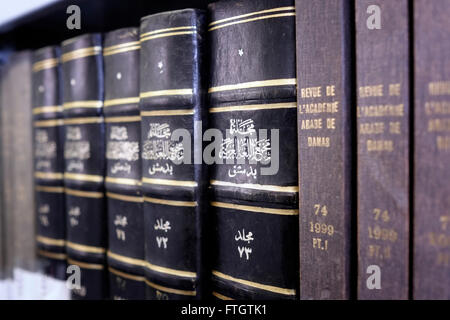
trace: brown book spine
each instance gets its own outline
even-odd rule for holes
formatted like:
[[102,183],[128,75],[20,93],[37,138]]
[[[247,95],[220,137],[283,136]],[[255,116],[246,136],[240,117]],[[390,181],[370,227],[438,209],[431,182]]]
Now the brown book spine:
[[450,56],[449,52],[450,44],[450,2],[446,0],[435,0],[431,1],[419,0],[414,2],[414,75],[415,79],[414,152],[414,252],[413,298],[418,299],[450,299]]
[[356,4],[356,58],[357,122],[357,178],[358,258],[358,299],[408,299],[409,227],[409,104],[410,100],[409,75],[410,56],[409,51],[409,6],[407,0],[392,1],[388,0],[380,0],[375,4],[368,0],[358,0]]
[[[296,14],[298,102],[299,184],[300,230],[300,299],[348,299],[350,294],[350,240],[352,159],[351,154],[352,81],[351,56],[352,48],[351,29],[352,27],[350,1],[321,1],[296,0]],[[321,21],[321,28],[317,26],[316,21]]]

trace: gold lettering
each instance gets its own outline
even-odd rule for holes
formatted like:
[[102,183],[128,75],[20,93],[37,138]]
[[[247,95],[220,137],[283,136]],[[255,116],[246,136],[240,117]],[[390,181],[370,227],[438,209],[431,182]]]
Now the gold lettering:
[[308,137],[307,139],[308,143],[308,147],[330,147],[330,138],[328,137]]
[[381,134],[384,132],[385,128],[385,124],[382,122],[374,122],[372,123],[361,123],[360,126],[360,134]]
[[301,129],[303,130],[318,129],[322,129],[322,119],[306,119],[301,121]]
[[327,129],[332,129],[332,130],[336,129],[335,120],[335,118],[327,118],[326,121],[327,125]]
[[437,146],[438,150],[447,151],[449,151],[450,149],[450,136],[437,136],[436,138]]
[[444,115],[446,114],[450,114],[450,102],[448,101],[428,101],[430,102],[425,102],[425,112],[427,115],[440,114]]
[[362,98],[368,97],[383,96],[383,86],[381,83],[380,85],[364,86],[360,87],[359,90],[359,96]]
[[450,81],[439,81],[437,82],[430,82],[428,85],[428,90],[429,94],[435,96],[446,95],[450,95]]
[[431,232],[428,234],[429,244],[432,246],[442,248],[450,248],[450,235],[448,235],[441,233],[437,233]]
[[392,96],[400,96],[401,92],[401,84],[399,83],[395,83],[397,84],[390,84],[389,87],[389,95]]
[[393,141],[391,140],[367,140],[366,144],[368,152],[369,151],[385,151],[392,152],[394,147],[393,146]]
[[392,134],[400,134],[401,132],[401,123],[399,122],[389,122],[389,132]]
[[301,91],[301,97],[304,98],[315,98],[320,97],[322,96],[321,92],[321,88],[320,86],[318,87],[314,87],[302,88]]
[[331,86],[326,86],[326,95],[329,96],[335,96],[335,86],[333,85],[329,85]]
[[328,247],[328,240],[321,241],[323,240],[320,238],[313,237],[312,239],[313,241],[313,248],[316,249],[327,251]]
[[381,105],[359,106],[358,109],[358,117],[386,117],[390,116],[395,117],[400,117],[404,116],[404,105],[402,104],[395,105],[389,104],[385,105]]
[[299,113],[315,114],[324,113],[337,113],[338,111],[338,106],[339,102],[338,101],[334,101],[334,102],[321,103],[301,104],[299,106]]
[[437,265],[440,266],[449,267],[450,265],[450,253],[447,253],[439,252],[437,256]]
[[428,122],[428,132],[442,132],[446,131],[450,132],[450,118],[446,119],[430,119]]

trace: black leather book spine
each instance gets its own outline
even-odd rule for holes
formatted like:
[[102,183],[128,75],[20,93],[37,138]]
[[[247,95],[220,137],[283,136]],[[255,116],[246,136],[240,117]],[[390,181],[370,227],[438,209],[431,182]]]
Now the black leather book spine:
[[145,278],[143,275],[139,275],[127,273],[116,269],[112,267],[108,267],[109,275],[109,285],[110,299],[117,300],[144,300],[146,296],[146,289]]
[[60,51],[59,47],[45,47],[34,52],[33,56],[32,77],[32,85],[34,132],[34,168],[36,199],[37,230],[37,239],[38,247],[45,252],[65,253],[65,236],[64,191],[63,174],[64,170],[63,147],[64,132],[61,100],[60,67],[59,61]]
[[142,159],[142,179],[144,199],[144,215],[146,258],[145,268],[148,297],[152,299],[201,299],[204,295],[206,284],[204,276],[206,265],[204,247],[207,243],[203,234],[206,200],[205,189],[207,185],[205,167],[201,161],[202,139],[202,126],[206,126],[206,110],[204,106],[204,93],[203,54],[205,34],[205,14],[200,10],[186,9],[152,15],[142,18],[140,29],[141,55],[140,74],[140,92]]
[[[103,56],[105,68],[105,92],[104,111],[106,131],[106,173],[105,182],[108,216],[108,264],[115,269],[134,275],[143,275],[144,250],[143,199],[141,191],[141,182],[140,131],[141,121],[139,109],[139,54],[140,48],[138,28],[125,28],[110,32],[105,35]],[[126,292],[122,292],[121,297],[127,299]]]
[[378,0],[375,5],[371,0],[358,0],[355,7],[356,35],[357,145],[357,168],[358,254],[358,299],[408,299],[409,257],[409,137],[410,92],[409,9],[407,0],[392,1]]
[[38,253],[48,261],[45,269],[49,274],[59,278],[66,273],[59,270],[65,266],[66,255],[65,250],[66,227],[65,222],[65,200],[63,174],[64,170],[63,145],[64,134],[62,100],[60,59],[60,48],[56,46],[50,46],[36,50],[33,54],[32,79],[32,88],[34,131],[34,158],[35,198]]
[[414,6],[414,77],[415,85],[414,96],[415,100],[414,117],[414,220],[413,295],[414,299],[435,299],[450,300],[450,295],[450,57],[449,53],[450,49],[450,2],[445,0],[436,0],[432,1],[416,0]]
[[79,284],[72,281],[69,275],[67,282],[74,285],[71,291],[71,298],[74,300],[96,300],[108,298],[108,274],[105,270],[105,264],[101,262],[97,263],[79,261],[71,258],[70,257],[70,253],[67,262],[70,268],[74,266],[79,267],[76,269],[67,269],[70,270],[80,270]]
[[[296,299],[298,295],[298,197],[296,95],[295,14],[294,0],[265,1],[221,1],[209,5],[210,21],[208,28],[210,49],[209,118],[211,131],[205,133],[205,140],[212,141],[205,149],[204,159],[212,164],[210,184],[214,242],[212,268],[212,288],[214,296],[235,299]],[[207,160],[209,154],[214,159]]]
[[297,73],[298,85],[297,97],[298,102],[299,187],[300,229],[300,299],[348,299],[350,295],[351,234],[352,202],[351,192],[352,170],[352,90],[354,84],[352,77],[352,27],[353,13],[350,1],[345,0],[333,1],[322,0],[316,1],[296,0]]
[[67,40],[62,43],[62,52],[61,59],[62,65],[64,122],[65,128],[64,155],[65,164],[64,175],[66,202],[66,214],[67,236],[66,248],[69,258],[80,263],[85,270],[89,270],[89,277],[99,276],[97,281],[86,281],[86,290],[74,293],[84,293],[86,298],[103,298],[99,293],[104,293],[107,283],[105,279],[106,270],[98,268],[104,264],[107,240],[106,229],[106,211],[104,197],[105,141],[105,131],[103,113],[104,82],[102,48],[102,36],[98,34],[87,34]]

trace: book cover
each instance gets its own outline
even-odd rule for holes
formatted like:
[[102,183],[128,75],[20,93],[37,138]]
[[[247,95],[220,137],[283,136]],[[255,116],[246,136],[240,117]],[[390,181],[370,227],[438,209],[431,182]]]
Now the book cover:
[[140,93],[142,160],[142,179],[144,199],[144,219],[146,250],[145,257],[147,296],[151,299],[200,299],[205,296],[207,281],[204,275],[207,268],[205,248],[208,244],[208,238],[204,235],[206,209],[206,169],[201,160],[203,126],[207,127],[206,118],[207,112],[204,104],[205,90],[204,60],[205,14],[202,10],[185,9],[151,15],[141,19],[140,34],[141,49],[140,80]]
[[413,299],[435,299],[450,300],[450,295],[450,57],[449,53],[450,38],[449,29],[450,3],[444,0],[430,1],[419,0],[414,2],[414,142],[414,218]]
[[355,114],[353,106],[353,90],[354,86],[353,71],[353,8],[349,0],[333,1],[321,0],[317,1],[296,0],[297,75],[298,135],[299,195],[300,223],[299,227],[300,241],[300,299],[346,299],[350,298],[352,239],[351,229],[354,222],[353,182],[354,168],[354,159],[353,118]]
[[296,299],[298,295],[298,188],[297,155],[295,34],[295,12],[294,1],[220,1],[209,5],[210,22],[208,26],[208,33],[210,48],[209,118],[211,131],[204,138],[210,143],[203,153],[211,156],[210,196],[214,243],[212,266],[212,290],[215,297],[235,299]]
[[[78,262],[88,277],[92,277],[91,282],[81,276],[82,280],[86,285],[86,290],[72,292],[80,298],[101,298],[107,287],[107,274],[104,267],[100,268],[105,262],[105,256],[107,244],[106,211],[104,195],[105,155],[105,130],[103,114],[104,82],[102,47],[102,34],[93,33],[66,40],[61,44],[62,50],[61,60],[62,66],[63,100],[63,106],[65,133],[64,146],[64,176],[66,203],[66,227],[67,234],[66,247],[69,258]],[[99,275],[94,282],[95,275]]]
[[48,270],[50,275],[64,279],[65,270],[61,272],[65,265],[66,256],[65,251],[66,228],[65,219],[65,199],[63,174],[64,170],[63,145],[64,135],[61,81],[61,73],[59,60],[60,56],[60,48],[56,46],[49,46],[34,51],[33,55],[32,76],[33,120],[34,148],[34,167],[37,235],[38,254],[43,257],[49,265],[43,269]]
[[[143,275],[144,251],[143,200],[141,189],[141,162],[140,133],[141,119],[139,109],[139,54],[140,46],[138,28],[124,28],[110,32],[105,35],[103,53],[105,69],[105,93],[104,110],[106,133],[106,173],[105,182],[108,216],[108,263],[115,271],[129,273],[131,277]],[[123,298],[127,298],[127,293],[132,293],[127,290],[117,295]],[[144,295],[138,299],[144,299]]]
[[395,1],[378,1],[358,0],[355,7],[356,36],[357,154],[358,274],[358,299],[407,299],[409,287],[409,189],[410,105],[410,55],[409,4],[407,0]]

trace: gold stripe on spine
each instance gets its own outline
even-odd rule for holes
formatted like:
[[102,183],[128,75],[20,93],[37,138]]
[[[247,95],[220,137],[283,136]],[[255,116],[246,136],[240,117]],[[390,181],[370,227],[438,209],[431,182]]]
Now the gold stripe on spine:
[[114,253],[109,250],[107,252],[107,256],[112,259],[122,262],[132,265],[144,267],[146,265],[146,261],[141,259],[134,258],[128,257]]
[[166,287],[159,285],[156,284],[145,279],[145,283],[149,286],[155,289],[168,293],[178,294],[181,295],[194,296],[196,295],[196,291],[191,291],[176,289]]
[[196,277],[196,273],[194,272],[179,270],[169,268],[155,265],[150,263],[147,260],[145,263],[145,267],[151,270],[158,272],[177,276],[190,278],[194,278]]
[[142,181],[140,180],[133,179],[127,178],[105,177],[105,182],[109,183],[125,185],[140,186],[142,185]]
[[84,118],[72,118],[64,119],[64,123],[65,125],[78,124],[89,124],[102,123],[104,122],[104,118],[102,117],[86,117]]
[[62,253],[56,253],[50,252],[43,250],[38,250],[38,254],[45,257],[58,260],[66,260],[67,256],[66,254]]
[[47,69],[53,68],[57,66],[59,62],[59,59],[57,58],[51,58],[43,60],[37,62],[33,64],[32,69],[33,72],[37,72],[42,70]]
[[63,178],[63,173],[49,172],[44,172],[36,171],[34,174],[35,178],[41,179],[52,180],[62,180]]
[[265,185],[258,184],[242,183],[235,183],[224,181],[212,180],[210,181],[211,185],[228,187],[232,187],[249,189],[260,190],[278,192],[295,193],[299,191],[299,187],[297,186],[287,186]]
[[134,275],[123,272],[111,267],[108,267],[108,271],[111,272],[111,273],[124,278],[135,281],[143,282],[145,281],[145,277],[142,276]]
[[140,49],[140,42],[138,41],[132,41],[134,42],[129,42],[111,46],[103,48],[103,56],[107,56],[119,53],[127,52]]
[[108,250],[107,254],[109,258],[129,264],[144,267],[157,272],[178,276],[182,277],[193,278],[197,276],[195,272],[186,271],[174,269],[169,268],[155,265],[147,261],[139,259],[133,258],[128,257],[114,253]]
[[34,127],[52,127],[57,126],[64,125],[64,123],[63,119],[49,119],[51,120],[46,120],[34,121]]
[[282,13],[269,15],[241,20],[222,24],[209,28],[208,31],[211,31],[229,26],[239,24],[251,22],[261,20],[276,18],[286,17],[295,16],[295,12],[290,12],[292,13]]
[[58,246],[65,246],[66,242],[64,239],[56,239],[42,236],[38,235],[37,237],[36,235],[36,241],[47,245]]
[[66,187],[65,189],[65,193],[69,195],[82,197],[95,198],[103,198],[104,194],[101,192],[86,191],[82,191],[78,190],[70,189]]
[[77,108],[101,108],[103,105],[103,101],[99,100],[85,100],[83,101],[75,101],[67,102],[63,103],[63,107],[65,110]]
[[158,204],[173,206],[195,207],[198,205],[196,201],[180,201],[172,200],[160,199],[149,197],[144,197],[144,201],[147,202]]
[[218,24],[229,21],[243,18],[255,15],[283,11],[288,11],[295,10],[295,6],[288,6],[284,7],[281,7],[263,10],[235,16],[222,19],[211,22],[208,26],[212,26]]
[[67,261],[70,264],[76,265],[82,268],[89,269],[101,270],[105,267],[103,265],[99,264],[88,263],[82,262],[68,258]]
[[82,48],[62,54],[61,58],[61,62],[64,63],[69,61],[72,60],[86,57],[100,54],[102,50],[102,46],[96,46],[92,47]]
[[141,117],[139,116],[122,116],[118,117],[109,117],[104,120],[107,123],[115,123],[132,122],[137,122],[141,121]]
[[274,286],[262,284],[246,280],[233,277],[222,273],[218,271],[213,270],[212,273],[215,276],[222,279],[246,285],[252,287],[280,294],[292,296],[295,296],[296,292],[296,290],[292,289],[288,289]]
[[297,108],[296,102],[292,102],[290,103],[283,103],[263,104],[243,105],[233,106],[221,107],[217,107],[209,108],[209,112],[212,113],[228,112],[241,111],[265,110],[276,109],[284,109]]
[[139,45],[139,41],[130,41],[132,42],[128,42],[115,45],[106,47],[104,47],[103,52],[103,53],[116,50],[119,49],[134,46]]
[[159,90],[155,91],[141,92],[140,94],[140,98],[147,98],[160,96],[164,96],[183,95],[192,95],[193,93],[193,89],[189,88],[185,89],[179,89]]
[[296,78],[289,78],[285,79],[276,79],[257,81],[248,82],[228,85],[224,85],[215,87],[208,88],[208,93],[210,93],[226,91],[242,89],[251,88],[266,87],[273,86],[277,86],[296,85],[297,82]]
[[129,47],[115,50],[113,50],[103,54],[103,56],[108,56],[121,53],[128,52],[136,50],[140,50],[140,45],[138,46]]
[[253,212],[270,214],[283,215],[287,215],[289,216],[294,215],[298,215],[299,211],[296,209],[283,209],[263,207],[243,205],[234,204],[230,203],[218,202],[212,201],[214,202],[210,202],[211,206],[228,209],[232,209]]
[[140,38],[147,37],[145,36],[161,33],[173,31],[186,30],[194,30],[197,28],[194,26],[179,26],[181,27],[176,27],[160,29],[155,30],[143,33],[140,36]]
[[104,107],[108,107],[117,105],[130,104],[139,103],[139,97],[127,97],[125,98],[109,99],[104,101]]
[[101,247],[90,246],[84,245],[79,244],[68,241],[66,241],[66,246],[72,249],[83,252],[94,253],[105,253],[106,251],[106,249]]
[[142,196],[141,197],[137,196],[132,196],[124,195],[108,192],[107,191],[106,196],[109,198],[124,201],[131,202],[142,203],[144,200]]
[[195,31],[181,31],[179,32],[164,33],[160,34],[152,35],[144,37],[143,36],[140,40],[141,43],[146,41],[158,38],[162,38],[166,37],[182,35],[189,35],[198,33]]
[[212,290],[212,295],[216,297],[221,300],[235,300],[231,298],[223,295],[217,292],[213,291]]
[[179,109],[177,110],[161,110],[145,111],[141,111],[141,116],[163,116],[182,115],[192,115],[196,112],[195,111],[194,109]]
[[64,111],[62,106],[39,106],[41,107],[36,107],[32,109],[32,113],[34,114],[51,113],[55,113]]
[[98,182],[103,182],[103,176],[93,175],[83,174],[77,173],[73,173],[65,172],[64,175],[64,179],[81,181]]
[[41,192],[58,193],[64,193],[64,187],[56,186],[44,186],[36,185],[35,187],[35,191]]
[[166,185],[173,186],[192,187],[196,187],[198,186],[197,182],[193,181],[172,180],[167,179],[163,179],[149,178],[143,177],[142,179],[142,183],[147,184]]

